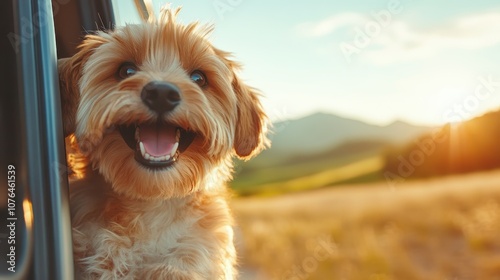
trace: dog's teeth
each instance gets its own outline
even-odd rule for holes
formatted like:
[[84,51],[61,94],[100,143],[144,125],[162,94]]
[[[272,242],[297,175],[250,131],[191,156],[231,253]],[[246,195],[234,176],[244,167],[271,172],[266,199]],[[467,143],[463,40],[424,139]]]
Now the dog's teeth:
[[166,155],[165,157],[164,155],[164,160],[167,161],[169,160],[171,156],[170,155]]
[[144,156],[145,159],[148,160],[152,159],[152,157],[147,153],[145,153]]
[[135,140],[138,141],[140,140],[140,135],[139,130],[140,130],[139,126],[137,126],[135,132]]
[[140,150],[143,157],[145,157],[145,153],[146,155],[144,144],[141,142],[139,142]]
[[179,144],[179,142],[176,142],[173,147],[171,152],[170,157],[173,157],[177,151]]

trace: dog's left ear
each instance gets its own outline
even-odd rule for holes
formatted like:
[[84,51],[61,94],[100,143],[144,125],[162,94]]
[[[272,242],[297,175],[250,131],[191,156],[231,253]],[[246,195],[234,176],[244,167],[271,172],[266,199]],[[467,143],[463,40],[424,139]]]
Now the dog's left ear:
[[78,86],[81,76],[83,67],[95,48],[103,44],[106,40],[102,37],[93,35],[87,35],[82,43],[78,48],[78,52],[73,56],[69,58],[63,58],[58,60],[58,66],[62,112],[64,136],[66,137],[75,132],[76,120],[76,113],[80,97]]
[[253,88],[245,85],[235,74],[232,85],[237,97],[238,120],[235,131],[234,148],[237,155],[242,159],[248,159],[259,153],[264,148],[270,144],[266,136],[267,130],[267,117],[262,108],[259,98],[260,94]]

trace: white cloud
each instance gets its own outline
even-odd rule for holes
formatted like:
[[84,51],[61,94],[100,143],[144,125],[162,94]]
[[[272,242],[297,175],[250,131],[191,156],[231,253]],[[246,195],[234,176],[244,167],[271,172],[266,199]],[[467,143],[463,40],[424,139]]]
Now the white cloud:
[[332,33],[343,27],[358,24],[363,22],[363,20],[367,20],[363,16],[357,13],[348,13],[342,13],[317,22],[308,22],[300,24],[297,27],[298,32],[303,36],[308,37],[321,37]]
[[362,55],[374,62],[383,64],[420,59],[434,55],[442,51],[456,49],[479,49],[500,44],[500,13],[489,13],[485,14],[478,14],[459,18],[444,25],[439,27],[423,29],[416,28],[403,21],[395,21],[382,32],[378,38],[373,38],[373,47],[368,47]]
[[[388,26],[381,27],[379,35],[370,38],[370,43],[360,48],[360,56],[378,64],[387,64],[404,61],[410,61],[425,58],[447,50],[456,49],[479,49],[500,44],[500,12],[490,12],[465,16],[451,20],[439,26],[420,28],[414,24],[400,19],[393,19]],[[300,24],[299,29],[302,34],[316,37],[329,35],[338,31],[340,27],[346,27],[352,30],[356,29],[365,30],[365,25],[375,20],[355,13],[337,15],[315,23]],[[336,44],[347,43],[355,46],[355,33],[348,33],[343,41]]]

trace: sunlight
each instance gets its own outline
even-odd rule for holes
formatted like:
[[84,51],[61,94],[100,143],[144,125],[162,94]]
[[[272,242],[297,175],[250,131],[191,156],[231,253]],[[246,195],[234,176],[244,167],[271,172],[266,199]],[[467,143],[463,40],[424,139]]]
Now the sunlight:
[[460,127],[460,122],[459,122],[450,123],[449,143],[449,147],[448,162],[447,166],[454,166],[458,161],[460,157],[459,154],[461,151],[460,134],[459,125]]
[[23,202],[24,218],[26,223],[26,227],[29,229],[31,229],[33,221],[33,216],[32,205],[30,201],[26,199],[22,201]]
[[464,88],[454,87],[445,87],[435,96],[433,96],[431,101],[433,110],[436,119],[436,123],[441,124],[457,124],[462,122],[470,118],[471,114],[465,110],[463,105],[464,101],[464,96],[466,96],[467,92]]

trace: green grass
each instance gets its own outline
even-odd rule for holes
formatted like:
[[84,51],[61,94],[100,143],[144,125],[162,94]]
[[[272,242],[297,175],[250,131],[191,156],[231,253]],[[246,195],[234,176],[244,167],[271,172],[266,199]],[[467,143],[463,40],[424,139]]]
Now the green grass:
[[358,184],[362,184],[375,182],[379,181],[384,180],[383,174],[382,173],[380,169],[378,169],[372,172],[368,172],[359,176],[354,177],[343,180],[337,181],[332,185],[339,185]]
[[382,142],[372,141],[359,141],[355,142],[349,142],[321,153],[298,155],[284,155],[279,153],[267,151],[249,162],[237,162],[235,179],[231,182],[231,187],[240,195],[271,195],[283,193],[315,189],[342,183],[347,184],[373,182],[381,179],[381,171],[383,163],[382,153],[386,144]]
[[[240,185],[233,188],[241,195],[252,195],[256,194],[263,195],[273,195],[282,193],[308,190],[315,189],[336,184],[340,182],[364,182],[378,179],[383,163],[383,159],[376,155],[349,162],[345,158],[343,164],[340,162],[336,162],[329,167],[320,169],[316,166],[309,166],[307,170],[303,170],[296,166],[282,167],[281,173],[271,173],[272,171],[276,172],[276,169],[268,170],[262,170],[259,175],[266,176],[266,171],[270,171],[267,176],[272,176],[274,180],[264,177],[254,179],[253,184]],[[260,180],[260,184],[256,183]]]

